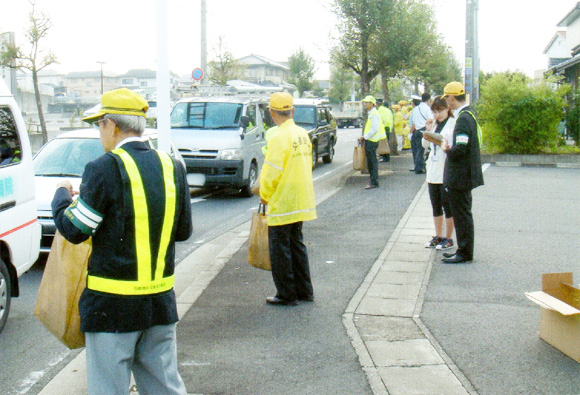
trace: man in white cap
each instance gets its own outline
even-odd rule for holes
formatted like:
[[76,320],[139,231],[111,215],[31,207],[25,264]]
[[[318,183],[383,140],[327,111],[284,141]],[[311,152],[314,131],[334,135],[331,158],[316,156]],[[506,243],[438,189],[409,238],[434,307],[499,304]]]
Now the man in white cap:
[[412,101],[414,105],[414,108],[411,116],[413,123],[410,129],[410,134],[412,135],[411,144],[414,162],[414,166],[413,171],[417,174],[421,174],[425,172],[425,168],[424,149],[422,145],[423,131],[425,131],[425,126],[428,119],[433,119],[433,115],[428,103],[430,99],[430,93],[423,93],[421,97],[414,95],[412,97]]

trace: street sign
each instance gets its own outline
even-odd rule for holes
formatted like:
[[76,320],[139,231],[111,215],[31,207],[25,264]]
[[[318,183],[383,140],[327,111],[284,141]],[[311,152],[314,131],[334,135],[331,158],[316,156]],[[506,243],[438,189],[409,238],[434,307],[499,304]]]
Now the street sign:
[[192,77],[195,81],[199,81],[203,79],[204,75],[204,73],[202,69],[200,68],[195,68],[192,73]]

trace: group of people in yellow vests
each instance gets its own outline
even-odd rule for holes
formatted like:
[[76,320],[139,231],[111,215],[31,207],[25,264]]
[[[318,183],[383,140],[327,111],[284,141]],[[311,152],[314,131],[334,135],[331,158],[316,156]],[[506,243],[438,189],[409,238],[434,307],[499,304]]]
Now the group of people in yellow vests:
[[393,104],[391,107],[394,113],[394,117],[395,133],[397,137],[397,150],[400,151],[404,149],[411,149],[411,143],[408,138],[408,135],[410,131],[409,126],[409,120],[412,109],[409,101],[401,100],[397,104]]

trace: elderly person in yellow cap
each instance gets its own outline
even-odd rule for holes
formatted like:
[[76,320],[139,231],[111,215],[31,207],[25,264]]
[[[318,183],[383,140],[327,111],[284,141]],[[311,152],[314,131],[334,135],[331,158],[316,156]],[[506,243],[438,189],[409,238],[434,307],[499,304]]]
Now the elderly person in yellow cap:
[[378,111],[375,107],[376,101],[374,97],[369,95],[362,100],[363,104],[368,112],[368,117],[363,130],[363,136],[359,137],[359,142],[364,143],[366,159],[370,177],[370,183],[364,189],[373,189],[379,187],[378,176],[378,162],[376,152],[380,140],[386,138],[385,129],[382,120]]
[[106,92],[101,99],[101,109],[95,114],[84,119],[99,130],[101,141],[106,153],[87,165],[83,174],[79,197],[73,201],[72,185],[67,181],[58,184],[52,204],[53,213],[57,230],[71,243],[80,243],[92,237],[92,249],[86,287],[80,299],[81,330],[85,333],[88,389],[88,394],[117,394],[128,393],[132,372],[138,387],[146,393],[162,394],[187,394],[186,388],[178,372],[176,349],[176,325],[178,318],[174,289],[175,241],[187,240],[192,232],[191,208],[185,168],[165,152],[153,150],[141,138],[146,123],[147,101],[135,92],[125,89]]
[[267,152],[260,176],[260,191],[261,202],[268,205],[267,212],[269,247],[273,280],[277,291],[276,295],[266,298],[267,304],[296,306],[299,301],[314,301],[314,296],[310,273],[307,249],[303,241],[302,222],[316,219],[316,210],[312,174],[312,145],[307,131],[293,123],[294,109],[292,95],[280,91],[270,96],[269,112],[278,129],[268,142]]
[[472,201],[471,190],[484,184],[480,155],[480,148],[481,138],[478,134],[479,127],[473,109],[466,103],[466,94],[463,84],[459,82],[450,82],[444,88],[444,97],[454,113],[456,120],[451,148],[446,140],[442,145],[442,149],[447,153],[444,172],[444,185],[447,190],[453,216],[457,240],[457,249],[455,253],[444,253],[443,263],[457,264],[472,261],[474,252],[474,225],[472,213]]

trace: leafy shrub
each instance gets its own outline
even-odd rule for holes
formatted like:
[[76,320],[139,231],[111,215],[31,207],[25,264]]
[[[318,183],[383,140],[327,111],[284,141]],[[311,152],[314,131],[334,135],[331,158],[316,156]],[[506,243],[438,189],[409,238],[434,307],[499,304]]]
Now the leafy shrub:
[[498,153],[519,154],[533,154],[554,151],[559,140],[558,125],[563,118],[564,95],[569,91],[569,86],[562,86],[554,90],[544,82],[534,83],[522,73],[512,73],[508,72],[495,74],[485,82],[481,88],[481,98],[478,108],[481,123],[484,134],[483,140],[487,150]]
[[580,145],[580,92],[576,92],[570,95],[569,101],[569,106],[566,112],[566,128],[570,137],[575,141],[576,145]]

